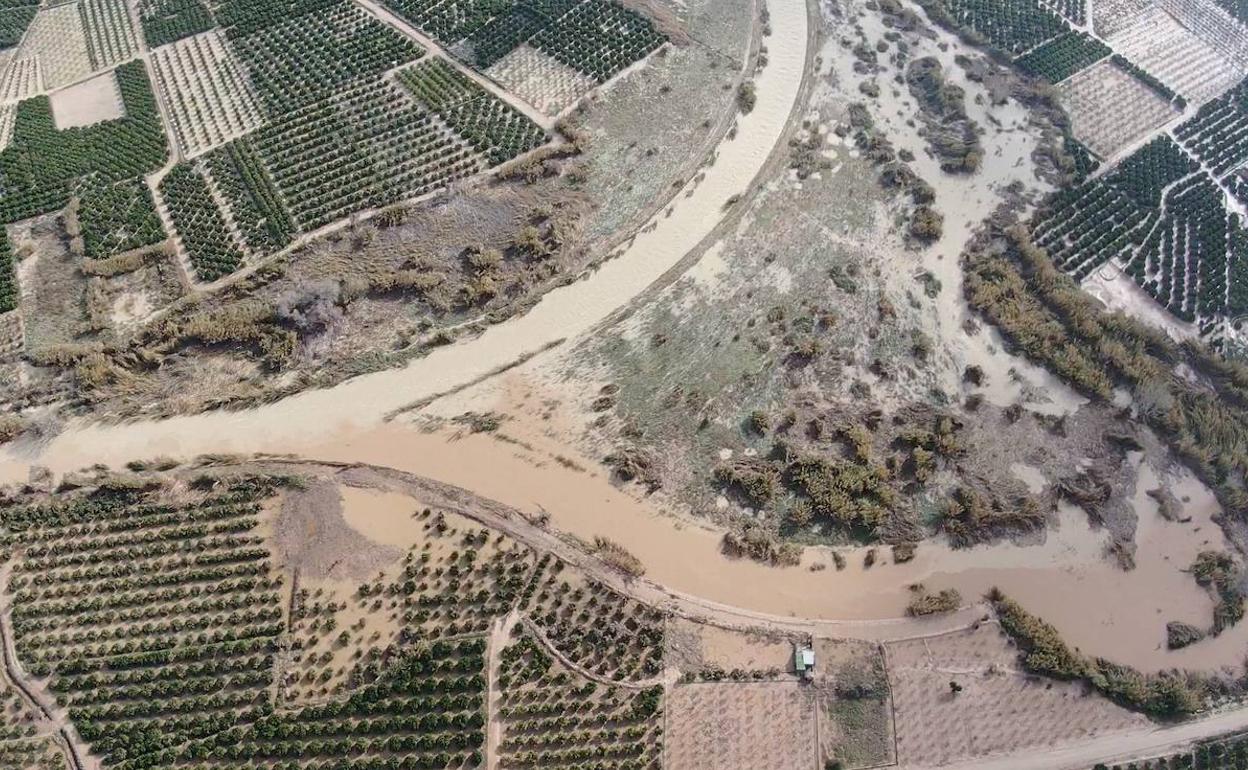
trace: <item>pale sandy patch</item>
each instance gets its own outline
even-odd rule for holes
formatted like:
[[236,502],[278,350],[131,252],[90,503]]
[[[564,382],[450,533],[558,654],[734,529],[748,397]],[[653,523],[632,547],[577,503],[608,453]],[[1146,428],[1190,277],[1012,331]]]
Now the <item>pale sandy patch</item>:
[[[932,767],[999,753],[1050,747],[1073,741],[1150,725],[1146,718],[1128,711],[1099,696],[1088,693],[1083,684],[1060,682],[1030,676],[1018,670],[1015,649],[994,622],[933,638],[887,643],[888,672],[892,689],[899,764]],[[952,680],[963,689],[955,694],[949,685]]]
[[22,52],[38,57],[45,85],[51,90],[83,79],[91,74],[92,68],[86,35],[77,3],[69,3],[42,10],[37,14],[28,31]]
[[1108,60],[1104,60],[1066,79],[1057,87],[1061,102],[1070,114],[1074,136],[1101,158],[1109,158],[1178,115],[1178,111],[1146,85]]
[[373,489],[344,486],[339,489],[342,499],[342,515],[347,525],[371,541],[385,545],[408,548],[424,540],[424,522],[412,515],[423,507],[416,501],[404,494]]
[[730,767],[757,770],[807,770],[816,766],[817,758],[816,714],[813,689],[796,681],[749,683],[724,682],[691,684],[675,688],[669,697],[669,716],[667,762],[669,770],[719,770]]
[[575,102],[578,98],[596,85],[594,79],[567,66],[542,52],[523,44],[484,71],[486,74],[542,112],[549,115],[558,114]]
[[119,119],[125,115],[119,86],[114,73],[109,72],[53,93],[50,98],[54,122],[57,128],[62,130],[73,127],[86,126],[101,122]]

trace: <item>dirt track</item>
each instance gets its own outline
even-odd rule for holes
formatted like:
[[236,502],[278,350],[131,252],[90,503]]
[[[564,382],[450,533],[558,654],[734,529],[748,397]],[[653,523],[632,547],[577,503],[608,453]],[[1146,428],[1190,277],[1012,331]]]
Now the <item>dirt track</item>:
[[[643,578],[629,578],[608,566],[573,539],[540,527],[517,510],[476,496],[471,492],[409,473],[371,465],[318,463],[299,460],[261,460],[258,464],[283,472],[297,471],[335,476],[339,482],[408,494],[430,506],[445,509],[503,533],[531,547],[550,552],[621,593],[694,621],[741,631],[760,627],[778,631],[881,642],[930,637],[977,624],[989,611],[980,604],[937,617],[865,621],[842,621],[812,618],[775,616],[730,606],[672,590]],[[1134,729],[1071,743],[1061,748],[1037,749],[954,763],[961,770],[1085,770],[1094,764],[1171,753],[1200,740],[1248,728],[1248,709],[1239,709],[1178,724]],[[902,767],[917,769],[928,766],[908,763]]]

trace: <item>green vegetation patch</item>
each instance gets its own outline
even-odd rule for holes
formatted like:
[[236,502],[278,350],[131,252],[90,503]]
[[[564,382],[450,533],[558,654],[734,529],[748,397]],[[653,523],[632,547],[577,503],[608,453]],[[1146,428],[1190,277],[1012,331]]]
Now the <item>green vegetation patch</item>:
[[400,72],[399,81],[427,107],[438,114],[462,137],[478,151],[486,155],[492,165],[497,165],[542,144],[546,138],[545,132],[520,112],[496,98],[442,59],[430,59]]
[[519,626],[512,641],[501,652],[499,686],[502,692],[499,714],[503,729],[499,749],[503,766],[541,768],[574,767],[582,763],[615,768],[651,768],[661,766],[662,685],[640,690],[626,690],[583,679],[561,667]]
[[339,4],[341,0],[225,0],[217,5],[215,12],[216,18],[221,26],[230,28],[233,35],[247,35],[266,28],[291,21],[309,13],[323,10]]
[[396,652],[384,665],[380,654],[370,655],[355,677],[359,685],[348,697],[323,704],[259,715],[253,724],[227,730],[163,754],[161,760],[170,764],[197,761],[226,762],[230,767],[252,762],[272,767],[288,767],[280,762],[294,758],[313,767],[358,768],[443,768],[480,766],[485,735],[485,638],[463,640],[413,644]]
[[214,181],[224,197],[247,245],[253,251],[267,253],[280,249],[292,240],[296,229],[271,179],[251,141],[245,138],[233,142],[208,155],[206,160]]
[[471,35],[497,15],[505,13],[512,6],[512,0],[389,0],[386,4],[401,16],[443,43],[452,44]]
[[228,34],[234,50],[248,70],[251,80],[271,116],[282,118],[300,107],[331,97],[337,92],[365,81],[373,81],[384,72],[423,55],[423,49],[398,32],[347,0],[333,4],[274,25],[245,34],[252,26],[229,30]]
[[37,13],[39,7],[37,3],[6,3],[0,6],[0,49],[10,48],[18,44]]
[[977,42],[984,42],[1012,56],[1020,55],[1068,31],[1070,26],[1059,16],[1035,0],[921,0],[921,5],[938,21],[962,30]]
[[18,307],[19,297],[19,287],[16,272],[15,257],[5,229],[0,226],[0,313],[11,311]]
[[1195,116],[1175,129],[1174,134],[1186,149],[1218,175],[1224,174],[1248,160],[1248,78],[1237,86],[1221,96],[1202,105]]
[[1023,609],[1021,605],[994,589],[989,596],[1002,628],[1019,647],[1021,661],[1026,669],[1035,673],[1059,679],[1084,680],[1103,694],[1129,708],[1158,716],[1188,715],[1201,707],[1201,694],[1180,675],[1171,673],[1148,675],[1103,659],[1089,659],[1067,646],[1054,627]]
[[136,177],[161,167],[167,155],[167,145],[149,80],[141,62],[131,62],[117,68],[116,72],[126,116],[116,120],[62,130],[55,128],[48,96],[41,96],[19,103],[11,144],[0,153],[0,188],[6,192],[0,199],[0,221],[13,222],[58,209],[67,204],[73,183],[94,172],[105,183]]
[[174,167],[160,183],[160,192],[190,260],[200,280],[211,281],[234,271],[241,263],[243,257],[210,193],[205,178],[190,165],[183,163]]
[[75,192],[79,204],[77,213],[84,245],[84,255],[93,259],[103,259],[128,251],[160,243],[167,237],[156,210],[151,192],[142,179],[137,178],[109,184],[101,181],[98,175],[92,174],[80,181]]
[[6,546],[17,554],[7,589],[12,599],[12,625],[18,655],[33,676],[50,677],[49,686],[92,751],[110,767],[152,767],[150,759],[192,740],[256,718],[267,709],[278,636],[283,630],[279,580],[271,576],[268,551],[258,530],[260,503],[272,490],[267,482],[247,480],[175,505],[156,502],[122,480],[116,487],[66,501],[6,508],[0,516]]
[[211,30],[216,26],[212,13],[206,4],[200,0],[142,0],[139,11],[144,37],[149,47],[153,48]]
[[1016,64],[1024,70],[1051,83],[1058,83],[1111,54],[1111,49],[1099,40],[1083,32],[1070,31],[1048,42],[1016,59]]
[[646,17],[605,0],[585,0],[532,38],[531,44],[567,65],[602,82],[660,46],[665,40]]
[[301,230],[310,230],[367,208],[425,194],[478,171],[481,163],[464,144],[396,86],[380,81],[356,86],[338,97],[303,107],[262,129],[254,138],[254,144]]

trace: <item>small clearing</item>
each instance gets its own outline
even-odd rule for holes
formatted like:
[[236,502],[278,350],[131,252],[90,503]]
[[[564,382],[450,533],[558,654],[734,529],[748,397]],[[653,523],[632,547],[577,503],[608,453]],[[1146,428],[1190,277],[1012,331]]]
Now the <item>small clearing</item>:
[[73,127],[87,126],[101,122],[119,119],[124,116],[124,108],[117,79],[111,71],[53,93],[50,98],[53,116],[56,127],[61,130]]

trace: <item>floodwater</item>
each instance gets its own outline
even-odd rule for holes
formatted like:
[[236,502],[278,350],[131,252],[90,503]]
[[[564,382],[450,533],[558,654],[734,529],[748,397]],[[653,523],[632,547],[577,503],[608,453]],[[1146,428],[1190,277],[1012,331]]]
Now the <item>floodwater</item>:
[[[983,164],[974,175],[952,175],[940,170],[940,160],[928,153],[926,141],[915,129],[917,108],[907,86],[893,82],[896,71],[882,54],[879,98],[863,100],[874,120],[899,152],[906,149],[915,157],[911,164],[917,174],[932,185],[936,194],[933,206],[945,216],[942,237],[922,251],[923,267],[938,279],[943,287],[935,299],[936,313],[927,332],[938,341],[934,348],[952,356],[958,365],[947,372],[946,388],[957,392],[963,366],[977,365],[992,375],[980,392],[988,402],[1004,407],[1031,398],[1032,394],[1043,394],[1049,401],[1028,403],[1029,410],[1051,414],[1071,413],[1087,401],[1046,370],[1008,352],[997,330],[987,326],[974,336],[964,333],[963,324],[971,315],[964,298],[960,256],[974,229],[1002,202],[1004,189],[1018,181],[1031,191],[1044,192],[1051,189],[1034,176],[1031,155],[1038,142],[1034,132],[1027,130],[1030,112],[1016,101],[994,106],[985,85],[969,80],[954,58],[966,50],[950,32],[937,28],[910,48],[907,61],[929,56],[939,59],[947,81],[964,89],[966,113],[982,130]],[[831,35],[822,49],[822,59],[842,91],[858,102],[857,86],[863,77],[854,72],[855,57],[840,46],[840,35]],[[860,23],[869,45],[884,39],[888,31],[878,13],[870,11],[853,21]]]
[[9,449],[0,468],[0,478],[22,478],[31,461],[58,470],[70,470],[105,459],[116,466],[130,459],[164,454],[181,458],[209,452],[299,452],[310,443],[367,430],[404,405],[466,385],[547,347],[591,330],[659,279],[702,241],[723,219],[728,198],[747,189],[782,136],[801,87],[808,43],[807,7],[803,0],[773,0],[770,4],[769,62],[756,79],[757,104],[750,114],[739,117],[736,137],[718,147],[714,164],[674,198],[672,216],[659,213],[622,254],[582,280],[549,293],[529,313],[490,328],[476,338],[438,349],[403,368],[362,376],[333,388],[307,392],[261,408],[231,413],[220,412],[116,426],[72,424],[36,457],[16,456]]
[[[1146,668],[1239,663],[1243,637],[1237,632],[1171,656],[1158,649],[1167,619],[1202,621],[1212,604],[1178,568],[1189,562],[1192,549],[1221,539],[1200,496],[1193,496],[1191,525],[1172,524],[1141,514],[1139,568],[1126,574],[1099,557],[1104,540],[1076,510],[1064,510],[1061,527],[1043,546],[1024,548],[1008,544],[960,551],[925,544],[911,563],[863,568],[863,552],[849,552],[849,567],[836,571],[826,550],[809,548],[800,567],[778,569],[721,555],[718,532],[659,513],[658,508],[610,485],[600,472],[575,470],[553,458],[571,453],[565,445],[531,451],[488,436],[421,432],[406,424],[383,422],[384,415],[411,402],[464,385],[550,344],[588,332],[673,267],[721,222],[725,200],[748,187],[781,136],[798,94],[807,47],[806,5],[799,0],[770,0],[769,64],[757,79],[758,102],[689,197],[677,193],[673,216],[656,218],[654,229],[640,233],[624,254],[584,280],[550,293],[528,314],[491,328],[476,339],[440,349],[402,369],[374,374],[249,411],[209,414],[115,426],[73,424],[39,452],[5,451],[0,478],[18,480],[36,463],[61,473],[104,460],[117,467],[129,460],[163,455],[186,458],[205,453],[288,453],[323,460],[373,463],[435,478],[532,513],[548,513],[552,526],[586,538],[601,534],[616,540],[644,561],[650,578],[678,591],[761,612],[866,621],[900,616],[912,583],[922,581],[935,589],[956,585],[969,599],[996,583],[1050,620],[1083,649]],[[370,530],[378,523],[401,515],[398,501],[348,492],[344,514],[351,524],[380,542],[405,540],[406,533]],[[952,237],[962,237],[955,207],[949,205],[951,237],[941,244],[947,266],[944,296],[960,297]],[[585,468],[599,468],[593,460],[574,458]],[[945,321],[959,322],[960,308]]]
[[373,542],[406,549],[420,541],[423,533],[424,520],[414,517],[414,513],[425,507],[407,495],[366,488],[340,486],[339,491],[342,502],[342,516],[345,523],[357,532]]
[[[722,555],[719,532],[699,522],[662,513],[658,507],[610,484],[602,471],[577,471],[554,459],[569,454],[568,447],[543,439],[540,427],[507,424],[502,430],[519,444],[486,434],[424,432],[394,423],[358,437],[307,448],[307,457],[375,463],[421,474],[473,491],[531,514],[548,514],[551,528],[587,539],[600,534],[617,541],[645,563],[647,578],[676,591],[749,610],[777,615],[868,622],[900,618],[910,597],[909,585],[921,583],[932,590],[954,587],[971,603],[995,585],[1059,628],[1065,638],[1085,652],[1149,670],[1177,667],[1209,668],[1240,664],[1248,635],[1248,623],[1181,651],[1165,651],[1165,623],[1174,619],[1207,628],[1212,618],[1213,601],[1185,571],[1200,550],[1226,548],[1222,532],[1210,519],[1218,509],[1212,495],[1188,474],[1164,477],[1144,463],[1132,500],[1138,515],[1136,569],[1124,572],[1106,553],[1109,533],[1092,528],[1082,510],[1064,504],[1058,511],[1059,523],[1042,545],[1022,546],[1006,543],[955,550],[936,542],[922,544],[912,562],[892,565],[888,548],[878,548],[876,565],[864,567],[867,548],[842,550],[848,565],[838,572],[827,548],[807,548],[799,567],[777,568]],[[1147,490],[1164,484],[1182,501],[1185,524],[1163,520]],[[348,522],[377,542],[410,542],[411,534],[370,532],[377,525],[349,516]],[[406,528],[397,518],[415,507],[395,502],[381,518]],[[599,468],[591,459],[570,457],[584,468]]]

